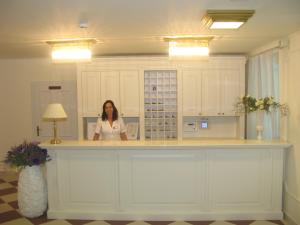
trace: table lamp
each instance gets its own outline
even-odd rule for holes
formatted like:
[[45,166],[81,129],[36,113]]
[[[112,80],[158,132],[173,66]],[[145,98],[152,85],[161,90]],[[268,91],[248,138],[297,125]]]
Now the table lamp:
[[52,140],[49,142],[52,144],[60,144],[61,142],[61,140],[57,138],[57,128],[56,121],[58,121],[65,120],[67,117],[62,105],[58,103],[53,103],[48,105],[43,115],[43,118],[45,121],[49,121],[53,122],[53,132],[54,136]]

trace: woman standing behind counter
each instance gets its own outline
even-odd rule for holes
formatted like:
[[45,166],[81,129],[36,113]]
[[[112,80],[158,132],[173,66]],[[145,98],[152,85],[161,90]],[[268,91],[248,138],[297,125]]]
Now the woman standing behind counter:
[[118,117],[118,111],[114,104],[112,100],[108,100],[104,102],[103,106],[103,110],[101,118],[98,119],[93,140],[99,140],[99,138],[102,140],[127,140],[126,129],[123,119]]

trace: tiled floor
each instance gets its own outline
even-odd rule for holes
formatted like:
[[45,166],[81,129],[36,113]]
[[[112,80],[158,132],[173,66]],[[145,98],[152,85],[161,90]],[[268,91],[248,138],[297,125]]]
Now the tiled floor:
[[42,224],[53,225],[82,225],[86,224],[91,225],[128,225],[126,224],[135,225],[251,225],[272,225],[276,224],[281,225],[285,224],[281,221],[220,221],[154,221],[103,221],[81,220],[50,220],[44,215],[38,218],[32,219],[26,218],[21,215],[18,210],[17,195],[17,173],[8,173],[0,172],[0,224],[11,225],[38,225]]

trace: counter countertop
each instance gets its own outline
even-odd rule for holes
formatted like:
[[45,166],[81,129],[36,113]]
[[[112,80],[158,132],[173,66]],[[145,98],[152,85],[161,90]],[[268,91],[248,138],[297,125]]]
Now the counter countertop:
[[242,149],[240,148],[249,149],[264,148],[281,149],[285,148],[286,149],[292,146],[290,143],[284,141],[276,140],[253,140],[231,139],[201,139],[197,140],[193,139],[194,140],[183,140],[147,141],[74,141],[64,141],[60,144],[51,144],[48,142],[44,142],[40,144],[40,146],[49,150],[61,149],[68,150],[66,149],[74,150],[87,149],[91,150],[96,149],[102,149],[104,150],[113,149],[122,150],[120,149],[129,150],[133,150],[137,149],[141,150],[154,149],[168,149],[172,150],[179,149],[183,150],[196,149],[205,149],[212,148],[216,149],[220,148],[225,149]]

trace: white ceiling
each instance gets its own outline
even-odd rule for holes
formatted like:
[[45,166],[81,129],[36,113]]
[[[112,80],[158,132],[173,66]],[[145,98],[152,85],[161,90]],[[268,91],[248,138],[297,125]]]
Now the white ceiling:
[[[167,54],[168,46],[162,39],[166,36],[179,35],[215,35],[214,40],[210,44],[211,54],[243,54],[270,42],[282,38],[291,33],[300,30],[300,0],[0,0],[0,18],[1,22],[0,37],[0,58],[48,57],[50,50],[43,40],[67,38],[94,37],[104,42],[93,47],[94,55],[122,55],[145,54]],[[253,9],[257,12],[247,23],[238,30],[226,31],[210,31],[200,22],[207,9]],[[88,21],[88,29],[79,28],[80,21]]]

